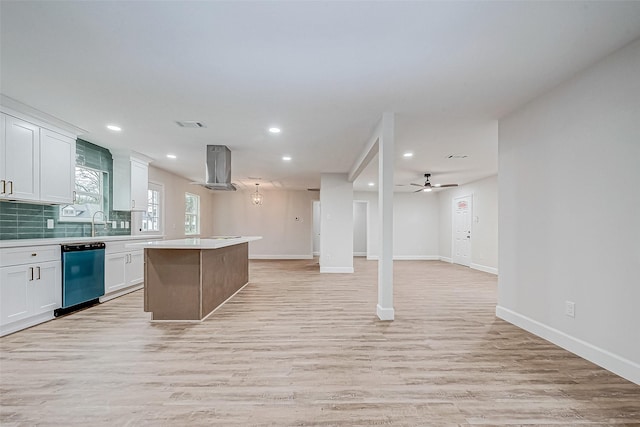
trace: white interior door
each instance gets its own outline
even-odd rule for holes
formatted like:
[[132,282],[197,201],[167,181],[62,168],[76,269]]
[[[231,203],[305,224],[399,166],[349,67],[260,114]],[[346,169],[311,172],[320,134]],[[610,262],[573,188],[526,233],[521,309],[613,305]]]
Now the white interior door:
[[452,261],[454,263],[466,266],[470,266],[471,260],[471,236],[472,202],[472,196],[470,195],[453,199],[453,248]]
[[313,256],[320,256],[320,224],[321,220],[320,213],[320,201],[313,201]]

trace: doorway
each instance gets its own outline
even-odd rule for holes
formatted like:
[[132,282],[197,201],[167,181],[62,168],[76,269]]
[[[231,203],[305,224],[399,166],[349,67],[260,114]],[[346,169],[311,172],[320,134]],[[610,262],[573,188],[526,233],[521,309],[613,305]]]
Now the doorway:
[[453,199],[453,205],[452,210],[453,214],[452,223],[452,229],[453,233],[452,240],[452,262],[458,264],[469,267],[471,263],[471,243],[472,207],[472,195],[468,195]]

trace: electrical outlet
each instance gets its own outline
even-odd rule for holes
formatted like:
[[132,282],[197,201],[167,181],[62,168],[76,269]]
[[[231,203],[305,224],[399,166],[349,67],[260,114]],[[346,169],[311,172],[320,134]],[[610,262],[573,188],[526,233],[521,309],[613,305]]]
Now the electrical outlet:
[[120,221],[120,228],[123,229],[125,228],[125,223],[124,221]]
[[53,229],[54,227],[54,220],[52,219],[47,219],[47,229]]
[[565,314],[570,317],[574,318],[575,316],[575,303],[570,301],[566,301],[565,304]]
[[116,221],[112,221],[111,224],[112,229],[116,229],[117,227],[117,223]]
[[124,228],[128,229],[129,227],[129,222],[127,221],[125,221],[125,227]]

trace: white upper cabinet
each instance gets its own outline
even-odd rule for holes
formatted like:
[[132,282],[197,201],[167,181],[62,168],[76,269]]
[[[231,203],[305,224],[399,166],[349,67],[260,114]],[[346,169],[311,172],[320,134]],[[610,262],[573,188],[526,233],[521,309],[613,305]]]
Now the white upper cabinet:
[[40,200],[55,203],[72,203],[74,197],[73,193],[75,185],[75,162],[76,140],[45,129],[40,129]]
[[12,112],[12,114],[0,113],[0,198],[8,200],[50,203],[57,204],[72,203],[73,199],[76,139],[63,131],[58,132],[45,127],[46,123],[34,118],[30,122],[29,117]]
[[141,157],[114,155],[113,162],[113,210],[124,211],[146,211],[148,202],[148,159]]
[[27,122],[11,116],[3,115],[4,126],[0,144],[1,161],[2,165],[0,180],[0,193],[3,198],[14,200],[39,201],[40,195],[40,148],[39,127]]

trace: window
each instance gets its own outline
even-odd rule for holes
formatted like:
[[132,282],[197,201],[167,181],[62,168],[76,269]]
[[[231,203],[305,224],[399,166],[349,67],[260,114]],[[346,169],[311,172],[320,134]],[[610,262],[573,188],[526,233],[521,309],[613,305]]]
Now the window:
[[185,235],[197,235],[200,231],[199,227],[200,223],[199,218],[200,214],[199,205],[199,196],[189,193],[185,193]]
[[[105,172],[82,166],[75,166],[75,198],[73,204],[60,206],[59,221],[64,222],[91,222],[95,213],[99,211],[104,212],[105,200],[104,194]],[[99,221],[104,221],[108,218],[99,214],[95,219]]]
[[146,233],[158,233],[162,231],[162,217],[163,189],[162,185],[150,182],[148,192],[148,210],[142,214],[142,226],[141,232]]

